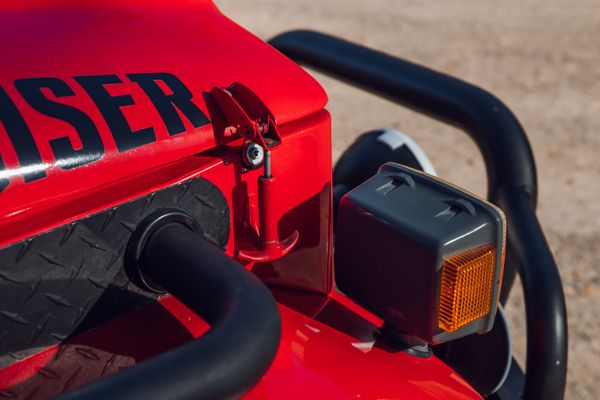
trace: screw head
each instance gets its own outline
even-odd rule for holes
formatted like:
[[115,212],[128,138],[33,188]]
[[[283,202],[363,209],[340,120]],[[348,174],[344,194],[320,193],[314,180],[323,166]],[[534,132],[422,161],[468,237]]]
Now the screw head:
[[247,147],[245,153],[245,162],[249,165],[253,167],[259,166],[263,162],[264,158],[264,149],[259,145],[255,143],[250,143]]

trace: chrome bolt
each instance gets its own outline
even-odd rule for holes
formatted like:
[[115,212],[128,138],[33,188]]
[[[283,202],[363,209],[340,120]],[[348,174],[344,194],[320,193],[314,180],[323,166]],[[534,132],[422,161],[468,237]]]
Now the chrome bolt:
[[247,146],[245,154],[245,160],[247,164],[254,167],[259,166],[263,162],[264,156],[264,149],[259,145],[255,143],[252,143]]

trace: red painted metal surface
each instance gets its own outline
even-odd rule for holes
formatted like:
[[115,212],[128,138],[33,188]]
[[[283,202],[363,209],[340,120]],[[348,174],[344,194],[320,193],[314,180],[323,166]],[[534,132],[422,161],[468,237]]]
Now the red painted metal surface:
[[[231,230],[227,253],[234,258],[240,250],[261,248],[260,236],[286,238],[298,233],[297,243],[285,257],[246,264],[269,285],[291,289],[277,291],[283,322],[283,340],[276,360],[266,377],[246,397],[251,398],[382,398],[475,399],[480,397],[454,372],[437,359],[417,359],[373,341],[378,320],[338,294],[332,293],[331,153],[330,116],[323,108],[327,99],[321,87],[300,68],[220,14],[210,1],[111,0],[107,1],[35,1],[24,4],[13,0],[0,4],[0,35],[15,39],[0,42],[0,53],[12,55],[10,62],[0,64],[0,84],[8,105],[13,104],[24,122],[41,162],[27,165],[17,148],[13,131],[5,114],[0,129],[0,247],[196,176],[210,180],[224,193],[231,211]],[[7,398],[43,398],[68,390],[129,366],[201,335],[208,326],[173,298],[166,297],[161,302],[142,309],[37,354],[0,371],[0,387]],[[206,93],[215,87],[225,87],[234,82],[243,82],[268,108],[281,142],[271,148],[272,173],[277,185],[269,195],[268,215],[261,208],[259,177],[263,171],[245,169],[240,157],[247,140],[232,132],[217,105]],[[72,124],[39,112],[23,96],[16,79],[57,78],[62,90],[39,89],[45,98],[80,111],[91,120],[101,139],[103,152],[97,160],[67,169],[50,142],[67,137],[74,153],[86,147]],[[146,89],[129,74],[170,73],[191,92],[191,101],[212,123],[201,125],[180,110],[176,111],[184,130],[174,135]],[[134,103],[117,107],[131,130],[153,132],[155,140],[129,149],[121,149],[99,103],[82,84],[91,77],[108,76],[118,81],[103,86],[111,97]],[[157,83],[163,95],[176,94],[178,85],[161,81]]]
[[[321,293],[329,293],[333,284],[331,250],[332,243],[330,214],[331,206],[331,165],[330,118],[326,110],[299,121],[283,125],[279,128],[283,144],[271,149],[272,175],[277,178],[277,193],[269,207],[270,224],[276,226],[280,238],[287,238],[297,230],[299,238],[292,251],[285,257],[266,262],[246,262],[250,268],[266,282],[270,284]],[[239,250],[256,248],[261,244],[257,232],[261,231],[260,214],[259,177],[264,173],[261,169],[242,172],[240,157],[244,141],[239,140],[214,150],[210,154],[215,165],[211,168],[201,170],[201,176],[209,180],[219,187],[229,201],[232,218],[232,227],[227,252],[234,256]]]
[[268,177],[264,176],[259,177],[258,186],[260,228],[258,240],[259,242],[257,250],[240,250],[237,256],[240,260],[256,262],[270,262],[280,259],[292,251],[299,239],[299,231],[292,232],[287,238],[280,240],[277,225],[269,222],[274,220],[271,215],[272,209],[271,205],[276,203],[277,189],[276,179],[271,176]]
[[[110,189],[111,183],[138,175],[141,180],[154,169],[229,141],[206,124],[195,128],[188,119],[179,114],[186,131],[170,137],[164,122],[146,93],[126,74],[157,73],[173,74],[193,94],[192,101],[211,121],[215,112],[203,94],[216,86],[227,86],[236,81],[246,84],[270,109],[279,125],[301,119],[321,110],[327,101],[324,91],[310,76],[270,47],[223,16],[210,1],[98,1],[80,2],[65,1],[3,2],[0,6],[0,36],[12,39],[0,41],[0,51],[8,62],[0,63],[0,86],[22,115],[41,158],[41,163],[25,164],[17,155],[14,140],[10,140],[6,127],[0,122],[0,156],[6,167],[0,176],[10,180],[0,197],[0,246],[66,222],[67,215],[58,215],[54,219],[47,210],[58,204],[68,205],[71,199],[79,198],[91,190]],[[71,106],[89,116],[97,129],[104,147],[104,153],[99,160],[68,170],[57,165],[57,160],[49,141],[67,136],[75,149],[82,147],[81,141],[72,125],[40,113],[27,103],[15,86],[16,79],[43,77],[59,78],[73,94],[58,97],[47,89],[41,90],[50,100]],[[119,109],[132,130],[152,129],[155,141],[120,153],[100,108],[74,77],[114,75],[121,82],[103,86],[113,96],[131,96],[134,103]],[[46,177],[24,182],[23,171],[45,172]],[[159,82],[162,90],[169,93],[170,88]],[[27,135],[21,128],[19,135]]]
[[[280,305],[283,327],[280,349],[274,363],[261,382],[245,395],[246,399],[357,399],[480,399],[479,395],[452,370],[436,358],[420,359],[379,344],[375,339],[376,326],[354,312],[359,306],[348,307],[340,302],[340,294],[335,300],[325,296],[288,292],[279,295],[287,295],[286,301],[298,304],[311,304],[319,310],[314,319],[285,305]],[[38,398],[47,398],[63,391],[75,388],[140,362],[159,352],[201,336],[208,326],[172,297],[166,297],[160,302],[118,319],[69,341],[0,371],[1,392],[18,399],[27,398],[33,393]],[[155,328],[158,323],[161,327],[160,335]]]

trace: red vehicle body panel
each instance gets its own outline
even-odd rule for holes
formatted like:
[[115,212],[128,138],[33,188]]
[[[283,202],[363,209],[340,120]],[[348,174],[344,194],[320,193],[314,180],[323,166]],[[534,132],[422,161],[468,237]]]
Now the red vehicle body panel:
[[[275,289],[283,322],[283,335],[278,356],[264,379],[248,394],[246,398],[383,398],[474,399],[481,398],[466,382],[437,358],[421,359],[373,343],[379,320],[333,291],[331,192],[331,131],[324,90],[299,67],[223,16],[210,1],[70,1],[4,2],[0,7],[0,36],[12,39],[0,41],[0,53],[10,56],[0,66],[0,85],[25,121],[41,158],[39,165],[24,165],[6,124],[0,123],[0,183],[7,183],[0,193],[0,248],[15,242],[194,177],[203,177],[217,186],[225,196],[231,212],[230,238],[226,251],[231,256],[252,247],[259,219],[257,180],[262,171],[243,169],[240,160],[243,138],[222,136],[215,123],[216,114],[205,94],[214,86],[227,86],[236,81],[247,86],[271,109],[283,141],[272,149],[272,173],[277,179],[276,195],[271,215],[282,239],[298,230],[300,239],[290,254],[276,261],[245,265]],[[0,370],[0,396],[20,398],[45,398],[79,386],[200,336],[209,327],[171,296],[161,301],[124,316]],[[17,89],[15,80],[45,77],[60,79],[73,93],[62,97],[43,89],[45,97],[80,110],[94,122],[105,149],[100,159],[72,169],[62,168],[49,141],[68,136],[75,151],[84,146],[72,125],[34,110]],[[172,136],[146,93],[125,74],[160,72],[172,73],[191,91],[193,103],[213,122],[196,127],[180,113],[185,131]],[[111,96],[131,96],[135,104],[119,108],[132,130],[152,127],[156,140],[125,151],[119,149],[104,116],[74,76],[115,75],[123,82],[105,85]],[[44,176],[26,180],[27,168],[42,171]]]
[[[65,200],[123,178],[129,177],[212,148],[227,140],[216,135],[208,124],[195,129],[185,117],[186,132],[170,137],[159,114],[140,87],[129,80],[126,74],[163,72],[176,75],[192,93],[194,102],[208,117],[210,113],[202,95],[215,86],[228,86],[235,81],[242,82],[257,94],[269,107],[279,125],[300,119],[321,110],[328,99],[319,84],[289,60],[226,18],[208,1],[185,2],[139,1],[40,2],[38,7],[28,1],[24,10],[21,1],[0,4],[0,36],[9,39],[0,41],[0,52],[5,55],[0,68],[0,85],[15,104],[28,125],[41,157],[47,177],[25,183],[22,177],[22,166],[4,128],[0,125],[0,148],[10,183],[0,197],[0,245],[47,229],[65,221],[33,215],[49,215],[53,205],[64,205]],[[57,98],[48,93],[49,97],[83,111],[96,125],[105,148],[104,156],[100,160],[67,171],[58,167],[48,140],[68,136],[76,147],[82,145],[72,126],[58,119],[46,116],[34,110],[14,87],[14,82],[20,78],[56,77],[67,84],[75,95]],[[153,127],[156,141],[119,154],[112,134],[95,104],[73,77],[105,74],[116,75],[123,83],[105,85],[112,95],[131,95],[136,105],[122,107],[122,111],[133,131]]]
[[[480,399],[479,395],[457,374],[436,358],[423,359],[377,347],[372,340],[364,340],[376,333],[376,326],[353,311],[354,306],[344,300],[312,295],[301,295],[296,300],[320,310],[312,318],[284,305],[280,305],[283,327],[280,349],[272,366],[261,382],[245,395],[245,399],[441,399]],[[37,397],[45,398],[80,386],[133,365],[151,356],[156,352],[164,351],[199,336],[208,329],[207,325],[175,299],[167,296],[160,302],[118,319],[69,341],[61,347],[56,346],[13,366],[0,371],[0,389],[14,398],[26,398],[34,392]],[[160,334],[156,334],[156,325],[161,327]],[[331,325],[350,328],[333,329]],[[299,294],[288,294],[288,299]],[[305,313],[312,307],[304,307]]]

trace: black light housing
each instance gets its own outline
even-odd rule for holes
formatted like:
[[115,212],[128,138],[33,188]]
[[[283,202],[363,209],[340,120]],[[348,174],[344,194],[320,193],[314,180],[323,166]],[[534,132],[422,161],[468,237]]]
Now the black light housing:
[[340,204],[336,230],[335,254],[336,282],[339,289],[349,297],[384,320],[386,324],[407,335],[413,336],[431,344],[441,343],[474,333],[484,333],[490,330],[494,321],[503,271],[506,223],[502,211],[486,201],[440,179],[398,164],[388,163],[380,168],[377,174],[344,196]]

